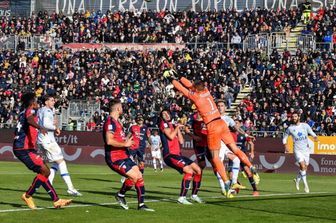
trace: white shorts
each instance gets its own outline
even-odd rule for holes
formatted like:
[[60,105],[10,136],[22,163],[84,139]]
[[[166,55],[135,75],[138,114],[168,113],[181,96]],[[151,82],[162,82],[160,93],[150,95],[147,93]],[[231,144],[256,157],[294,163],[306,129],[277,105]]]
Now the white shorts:
[[309,165],[310,153],[309,151],[305,152],[306,151],[294,151],[294,154],[296,161],[297,164],[303,161],[304,161],[306,165]]
[[38,144],[38,145],[40,149],[44,154],[47,158],[49,162],[53,162],[59,160],[64,159],[61,148],[60,147],[56,142],[52,142],[54,143],[46,143],[42,145],[43,144]]
[[225,158],[226,156],[227,158],[228,154],[234,154],[225,144],[222,140],[221,143],[221,147],[219,153],[219,157],[222,162]]
[[161,159],[163,159],[160,157],[162,157],[160,149],[158,150],[152,150],[151,152],[152,158]]

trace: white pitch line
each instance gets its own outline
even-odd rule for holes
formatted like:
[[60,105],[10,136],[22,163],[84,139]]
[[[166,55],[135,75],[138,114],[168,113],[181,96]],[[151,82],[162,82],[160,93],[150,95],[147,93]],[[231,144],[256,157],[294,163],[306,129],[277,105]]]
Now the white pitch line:
[[[299,195],[309,195],[314,194],[312,195],[325,194],[336,194],[333,192],[310,192],[309,194],[305,193],[289,193],[269,194],[262,194],[258,196],[261,197],[278,197],[282,196]],[[87,204],[75,204],[64,207],[65,208],[75,208],[99,206],[117,205],[119,203],[117,202],[113,202],[111,203],[107,203]],[[19,212],[28,211],[32,211],[31,209],[27,208],[20,208],[18,209],[14,209],[0,210],[0,213]],[[176,201],[176,198],[163,198],[165,199],[153,200],[146,200],[146,203],[167,202],[165,201]],[[212,199],[225,198],[222,196],[212,196],[210,197],[203,197],[201,198],[208,199]],[[253,195],[242,195],[240,196],[235,197],[237,198],[242,198],[253,197]],[[43,207],[41,208],[37,208],[36,210],[54,209],[54,207]],[[130,201],[129,204],[133,204],[137,203],[137,201]],[[235,199],[231,199],[229,200],[224,200],[226,201],[230,201]]]

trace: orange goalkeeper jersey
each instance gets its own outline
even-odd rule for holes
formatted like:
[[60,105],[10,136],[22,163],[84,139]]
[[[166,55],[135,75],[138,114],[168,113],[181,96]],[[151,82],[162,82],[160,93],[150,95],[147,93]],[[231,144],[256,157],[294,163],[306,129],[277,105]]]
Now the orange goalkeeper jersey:
[[192,88],[193,84],[187,79],[183,77],[179,81],[173,80],[172,85],[173,83],[174,87],[184,94],[187,97],[194,102],[202,118],[206,124],[207,124],[213,120],[221,117],[216,105],[212,96],[207,88],[200,92],[193,91]]

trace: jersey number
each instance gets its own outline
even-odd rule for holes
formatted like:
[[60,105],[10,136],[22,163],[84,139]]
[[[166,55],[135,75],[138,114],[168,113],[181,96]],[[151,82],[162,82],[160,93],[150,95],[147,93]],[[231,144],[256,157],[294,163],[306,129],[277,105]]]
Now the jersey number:
[[213,104],[211,100],[209,99],[211,98],[207,98],[208,102],[209,101],[211,108],[211,110],[214,110],[215,109]]

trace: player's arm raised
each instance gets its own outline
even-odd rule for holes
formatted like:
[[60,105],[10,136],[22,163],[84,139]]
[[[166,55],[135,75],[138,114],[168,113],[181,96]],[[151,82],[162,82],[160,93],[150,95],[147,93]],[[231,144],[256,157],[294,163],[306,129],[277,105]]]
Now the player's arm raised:
[[169,140],[172,140],[177,136],[179,128],[180,128],[180,125],[177,125],[173,131],[169,128],[164,128],[164,129],[163,131],[166,136],[167,136]]
[[181,126],[178,128],[177,127],[178,131],[177,134],[180,145],[181,144],[185,143],[184,142],[184,138],[180,128]]

